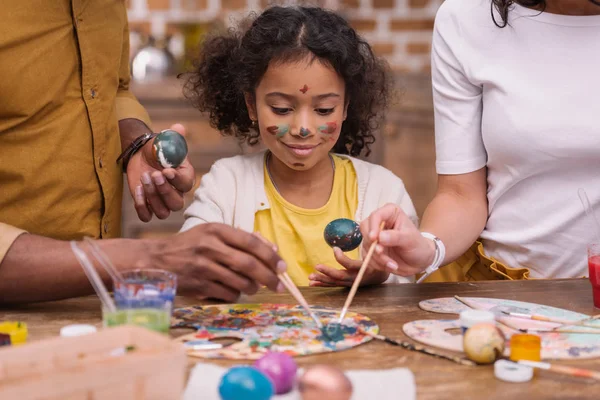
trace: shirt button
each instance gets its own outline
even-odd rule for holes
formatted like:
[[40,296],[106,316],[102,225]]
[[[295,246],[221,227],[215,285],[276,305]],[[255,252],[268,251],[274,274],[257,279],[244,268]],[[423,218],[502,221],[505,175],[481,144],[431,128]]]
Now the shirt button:
[[108,233],[108,223],[104,223],[104,233]]
[[95,89],[91,89],[91,97],[93,100],[96,96],[96,91]]

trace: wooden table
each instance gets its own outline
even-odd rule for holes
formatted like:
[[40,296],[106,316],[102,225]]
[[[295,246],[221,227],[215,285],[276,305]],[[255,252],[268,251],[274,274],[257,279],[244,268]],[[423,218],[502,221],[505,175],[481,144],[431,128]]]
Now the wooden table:
[[[492,366],[467,367],[406,350],[377,341],[369,343],[347,351],[299,358],[298,363],[304,366],[315,363],[329,363],[345,369],[371,369],[401,367],[410,368],[415,374],[419,399],[440,399],[445,398],[460,399],[525,398],[529,399],[554,398],[599,398],[600,384],[591,384],[578,379],[559,375],[546,371],[540,371],[537,377],[529,383],[511,384],[495,380]],[[402,331],[402,325],[409,321],[420,319],[434,319],[440,316],[418,309],[418,302],[425,299],[457,295],[500,298],[541,303],[592,315],[599,312],[593,308],[591,287],[587,279],[565,280],[476,282],[390,285],[360,288],[351,309],[368,315],[380,325],[382,333],[393,338],[406,339]],[[23,320],[29,324],[30,340],[37,340],[57,335],[61,326],[74,323],[90,323],[100,326],[101,316],[99,302],[94,296],[63,301],[0,309],[0,320]],[[302,291],[310,304],[341,307],[346,297],[347,289],[306,288]],[[255,296],[241,299],[239,302],[294,303],[292,296],[262,291]],[[600,370],[600,359],[560,363]],[[176,306],[200,303],[188,298],[178,298]],[[229,366],[232,362],[220,361],[220,365]]]

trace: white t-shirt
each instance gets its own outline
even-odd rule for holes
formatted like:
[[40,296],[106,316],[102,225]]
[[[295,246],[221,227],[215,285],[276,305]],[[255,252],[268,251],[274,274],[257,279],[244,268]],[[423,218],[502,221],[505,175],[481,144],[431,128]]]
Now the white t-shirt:
[[594,208],[600,207],[600,16],[566,16],[539,12],[517,5],[511,7],[508,26],[497,28],[491,17],[491,0],[445,0],[436,17],[432,49],[432,74],[435,116],[437,170],[439,174],[464,174],[487,166],[488,182],[489,220],[481,236],[486,253],[510,266],[531,268],[532,277],[555,278],[587,276],[586,244],[594,240],[594,224],[585,215],[578,196],[578,187],[586,190]]

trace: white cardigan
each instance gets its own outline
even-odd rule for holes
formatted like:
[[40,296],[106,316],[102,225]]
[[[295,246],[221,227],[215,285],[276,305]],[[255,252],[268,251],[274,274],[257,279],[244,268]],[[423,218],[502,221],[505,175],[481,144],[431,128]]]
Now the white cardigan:
[[[185,219],[181,232],[203,223],[223,223],[253,233],[256,211],[270,209],[264,185],[264,162],[265,150],[249,155],[241,155],[218,160],[202,178],[200,186],[194,193],[194,200],[184,213]],[[352,162],[357,176],[358,188],[358,205],[354,220],[361,221],[377,209],[388,203],[397,204],[417,225],[418,221],[415,209],[401,179],[383,167],[344,155],[337,156],[348,159]],[[412,280],[392,275],[387,282],[406,282]]]
[[[185,231],[201,223],[223,223],[253,233],[256,211],[270,209],[264,185],[264,151],[249,155],[241,155],[218,160],[202,178],[200,186],[194,193],[194,200],[184,213],[186,219],[180,231]],[[397,204],[417,224],[417,218],[415,209],[401,179],[383,167],[344,155],[337,156],[351,160],[355,169],[358,183],[358,205],[354,220],[360,221],[382,206],[388,203]]]

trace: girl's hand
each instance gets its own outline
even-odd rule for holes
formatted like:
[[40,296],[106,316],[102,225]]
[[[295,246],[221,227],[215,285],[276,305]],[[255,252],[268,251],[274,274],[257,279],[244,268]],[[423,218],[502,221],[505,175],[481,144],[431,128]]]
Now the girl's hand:
[[[318,287],[335,287],[340,286],[351,287],[359,271],[362,264],[362,260],[352,260],[343,253],[341,249],[335,247],[333,250],[336,259],[346,270],[340,270],[324,265],[318,265],[314,268],[319,272],[309,274],[309,286]],[[380,270],[384,267],[373,269],[375,262],[373,257],[361,281],[361,286],[379,284],[384,282],[389,276],[389,272]]]
[[[378,268],[384,271],[388,271],[401,276],[411,276],[423,271],[433,262],[435,255],[435,244],[430,240],[422,236],[420,232],[407,215],[396,204],[388,204],[373,212],[367,219],[362,221],[360,228],[363,235],[363,244],[368,247],[373,241],[379,237],[379,241],[373,256],[374,263],[372,263],[373,268]],[[384,230],[378,233],[378,228],[383,220],[385,223]]]

